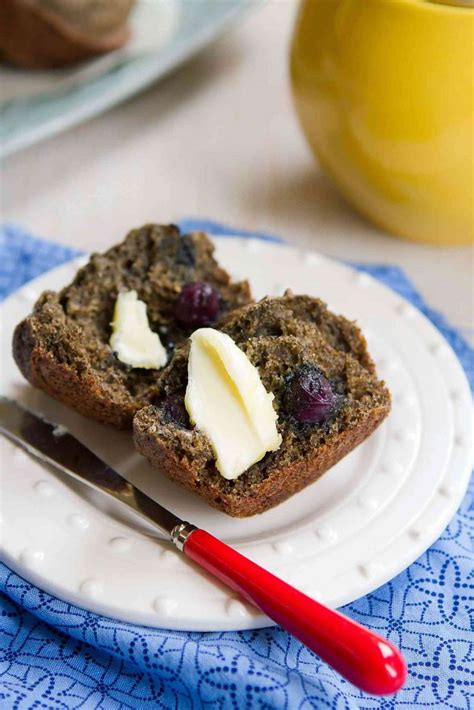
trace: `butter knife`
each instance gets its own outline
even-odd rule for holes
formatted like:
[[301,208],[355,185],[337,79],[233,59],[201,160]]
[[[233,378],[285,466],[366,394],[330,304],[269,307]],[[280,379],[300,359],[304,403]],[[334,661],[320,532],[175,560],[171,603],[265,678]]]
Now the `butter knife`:
[[339,613],[312,599],[261,567],[210,534],[181,519],[142,492],[100,459],[62,427],[49,422],[5,397],[0,397],[0,432],[32,455],[63,473],[120,502],[157,528],[185,555],[258,608],[293,635],[357,687],[369,693],[382,695],[396,692],[403,685],[406,675],[405,663],[400,653],[390,642]]

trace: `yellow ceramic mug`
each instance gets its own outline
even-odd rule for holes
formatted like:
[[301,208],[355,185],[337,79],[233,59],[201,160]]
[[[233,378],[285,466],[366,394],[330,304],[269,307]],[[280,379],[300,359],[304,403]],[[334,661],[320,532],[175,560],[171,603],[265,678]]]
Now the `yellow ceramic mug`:
[[296,20],[291,55],[291,77],[297,112],[308,140],[323,166],[354,205],[382,227],[411,239],[442,244],[462,244],[474,240],[473,147],[474,93],[473,72],[474,8],[453,6],[427,0],[303,0]]

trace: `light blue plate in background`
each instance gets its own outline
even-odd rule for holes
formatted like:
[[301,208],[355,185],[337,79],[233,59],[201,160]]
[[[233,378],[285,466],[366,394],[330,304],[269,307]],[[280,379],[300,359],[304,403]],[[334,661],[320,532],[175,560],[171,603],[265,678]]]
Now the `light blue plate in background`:
[[102,112],[146,87],[172,70],[210,42],[244,11],[256,5],[260,0],[175,0],[176,10],[173,29],[157,51],[148,52],[136,57],[127,57],[101,74],[81,83],[27,98],[16,98],[4,103],[0,111],[0,156],[4,157],[64,130]]

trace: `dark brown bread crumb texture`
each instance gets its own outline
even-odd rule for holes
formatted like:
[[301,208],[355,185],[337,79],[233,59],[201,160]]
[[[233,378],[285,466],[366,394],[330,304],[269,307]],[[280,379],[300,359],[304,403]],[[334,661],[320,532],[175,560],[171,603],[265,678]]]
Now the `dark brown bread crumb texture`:
[[204,233],[197,233],[181,236],[176,226],[147,225],[129,233],[125,240],[105,253],[92,255],[87,265],[79,270],[73,282],[59,293],[48,291],[43,293],[35,305],[33,313],[17,326],[13,340],[14,357],[24,376],[35,386],[88,417],[122,428],[130,426],[134,412],[152,402],[159,391],[163,370],[131,369],[116,358],[109,345],[112,317],[117,296],[120,290],[136,290],[139,298],[146,303],[151,328],[158,333],[169,350],[189,336],[190,330],[178,326],[173,315],[174,304],[183,284],[195,281],[206,281],[218,289],[221,297],[221,315],[225,316],[229,310],[247,304],[251,299],[248,282],[231,283],[229,275],[218,265],[213,256],[213,245]]
[[[316,479],[370,435],[390,411],[390,395],[384,384],[375,375],[373,362],[367,352],[365,340],[356,326],[345,319],[331,314],[320,300],[288,293],[282,298],[268,298],[240,309],[224,320],[222,327],[238,344],[258,369],[265,387],[275,395],[274,405],[279,415],[279,429],[283,439],[280,449],[267,455],[234,481],[228,481],[218,473],[209,441],[203,434],[189,426],[181,426],[167,415],[166,402],[172,396],[184,396],[187,380],[187,366],[189,343],[182,344],[167,367],[157,405],[144,408],[134,417],[134,438],[136,447],[151,463],[167,476],[200,495],[215,507],[233,516],[243,517],[262,512],[283,501]],[[300,424],[285,411],[285,388],[288,377],[299,367],[307,364],[317,366],[344,397],[342,406],[332,419],[321,425]]]

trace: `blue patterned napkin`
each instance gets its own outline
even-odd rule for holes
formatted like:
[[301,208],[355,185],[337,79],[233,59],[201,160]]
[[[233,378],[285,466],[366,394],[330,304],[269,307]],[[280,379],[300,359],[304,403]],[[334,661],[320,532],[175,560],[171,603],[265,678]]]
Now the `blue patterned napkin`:
[[[24,580],[0,563],[0,704],[3,710],[98,708],[114,710],[119,708],[181,710],[216,709],[303,710],[330,708],[337,710],[410,707],[469,710],[474,707],[474,540],[473,486],[459,511],[440,539],[407,570],[373,593],[344,608],[346,614],[386,636],[403,650],[409,666],[409,677],[403,690],[398,695],[381,699],[359,692],[280,628],[234,633],[187,633],[139,627],[95,615],[50,596]],[[78,252],[34,237],[18,227],[7,226],[0,230],[0,294],[1,298],[40,273],[73,257]],[[429,309],[400,270],[391,266],[357,265],[404,296],[427,315],[454,347],[473,386],[473,351],[439,314]],[[185,221],[182,226],[221,234],[232,230],[208,222]]]

